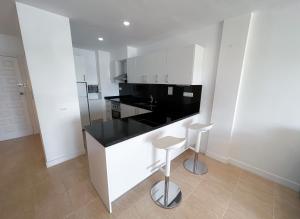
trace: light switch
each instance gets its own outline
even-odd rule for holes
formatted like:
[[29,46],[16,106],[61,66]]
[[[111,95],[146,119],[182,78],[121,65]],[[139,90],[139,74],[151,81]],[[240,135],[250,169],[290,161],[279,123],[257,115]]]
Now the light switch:
[[193,97],[193,93],[191,92],[184,92],[183,95],[185,97]]
[[168,87],[168,95],[173,95],[173,87]]

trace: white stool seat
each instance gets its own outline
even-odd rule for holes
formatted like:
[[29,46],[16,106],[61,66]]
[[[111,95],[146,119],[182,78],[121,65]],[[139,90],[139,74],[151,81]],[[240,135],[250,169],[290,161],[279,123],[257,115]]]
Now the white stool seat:
[[171,136],[166,136],[159,139],[155,140],[152,142],[153,146],[159,149],[169,150],[174,149],[176,149],[181,148],[185,141],[185,138],[179,138]]
[[191,125],[190,124],[189,128],[195,130],[197,130],[201,132],[205,132],[209,130],[213,127],[213,124],[205,124],[195,123]]
[[185,142],[185,138],[179,138],[172,136],[166,136],[159,139],[153,141],[152,143],[155,148],[165,150],[166,154],[166,160],[164,169],[162,170],[165,176],[165,180],[157,182],[152,186],[151,191],[151,197],[154,202],[159,206],[163,208],[172,208],[176,207],[180,203],[182,198],[182,194],[180,188],[174,183],[169,181],[170,172],[171,168],[171,150],[178,149],[184,146]]
[[208,171],[206,164],[198,160],[198,155],[200,151],[201,138],[202,134],[203,133],[209,131],[213,126],[213,124],[208,124],[194,123],[189,126],[189,129],[196,130],[198,131],[197,137],[197,141],[195,147],[193,148],[195,152],[194,157],[194,159],[191,159],[185,160],[183,166],[184,164],[185,169],[192,173],[197,175],[201,175],[207,173]]

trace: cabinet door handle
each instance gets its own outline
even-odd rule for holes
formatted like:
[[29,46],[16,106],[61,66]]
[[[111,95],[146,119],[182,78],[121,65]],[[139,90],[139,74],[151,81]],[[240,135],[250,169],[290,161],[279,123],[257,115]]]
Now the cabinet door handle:
[[85,76],[84,74],[83,77],[83,81],[86,81]]
[[158,74],[156,74],[155,77],[155,82],[158,83]]
[[165,82],[168,83],[168,75],[166,75],[165,78]]

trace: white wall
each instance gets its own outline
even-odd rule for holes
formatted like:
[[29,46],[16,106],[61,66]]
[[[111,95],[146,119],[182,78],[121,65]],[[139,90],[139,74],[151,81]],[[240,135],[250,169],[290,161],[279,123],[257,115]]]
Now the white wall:
[[211,122],[215,124],[213,129],[209,132],[209,141],[207,154],[212,157],[216,158],[223,161],[227,161],[231,139],[231,134],[235,117],[235,111],[241,75],[243,68],[244,57],[248,33],[249,26],[251,19],[250,13],[245,15],[225,20],[223,23],[222,37],[218,65],[218,66],[212,113]]
[[[282,8],[283,7],[253,12],[249,29],[244,61],[241,71],[235,73],[225,66],[218,73],[217,77],[215,102],[219,100],[219,104],[214,104],[214,112],[219,113],[219,118],[213,115],[212,120],[216,119],[215,130],[211,130],[209,143],[208,154],[223,161],[232,163],[260,175],[299,191],[300,187],[300,118],[299,113],[300,103],[299,99],[300,89],[300,64],[299,60],[300,54],[300,13],[300,4]],[[233,27],[231,39],[234,40],[237,36]],[[229,51],[226,55],[239,61]],[[234,88],[228,92],[228,84]],[[229,60],[226,64],[234,63]]]
[[[220,23],[215,25],[209,26],[200,30],[196,30],[175,35],[169,38],[163,39],[154,43],[138,47],[139,54],[143,54],[148,52],[163,49],[161,48],[166,48],[179,46],[193,44],[198,44],[204,48],[203,69],[203,78],[202,76],[203,84],[201,101],[199,121],[203,123],[207,123],[210,122],[212,107],[215,86],[215,82],[217,67],[219,53],[219,49],[221,37],[222,26]],[[207,136],[202,137],[202,146],[201,151],[205,151],[206,146],[207,142]]]
[[250,31],[249,40],[241,86],[238,102],[235,125],[233,135],[233,141],[230,155],[232,159],[241,162],[251,168],[253,167],[257,168],[265,175],[291,187],[300,190],[300,117],[299,113],[300,105],[300,64],[299,60],[300,56],[300,4],[284,8],[278,8],[266,11],[260,11],[254,14],[253,21]]
[[26,58],[33,91],[45,154],[48,167],[59,163],[84,153],[83,143],[80,118],[79,104],[77,94],[75,71],[69,20],[68,18],[61,16],[17,2],[17,9]]
[[9,35],[0,34],[0,55],[5,56],[10,56],[15,57],[18,59],[18,63],[22,79],[28,86],[25,90],[26,100],[26,102],[31,123],[33,131],[33,135],[39,133],[39,127],[36,114],[35,109],[32,91],[30,84],[26,62],[25,57],[23,46],[21,41],[22,40],[17,37]]

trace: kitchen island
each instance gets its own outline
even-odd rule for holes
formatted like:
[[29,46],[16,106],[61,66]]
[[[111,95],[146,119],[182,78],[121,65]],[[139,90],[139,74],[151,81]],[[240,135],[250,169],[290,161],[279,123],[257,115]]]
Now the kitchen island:
[[117,97],[105,98],[111,101],[127,102],[126,104],[138,105],[148,110],[152,108],[151,112],[125,118],[115,119],[108,121],[99,121],[86,128],[86,139],[88,154],[89,166],[91,181],[109,212],[112,212],[112,203],[121,196],[158,170],[164,165],[165,159],[165,152],[153,147],[152,142],[157,139],[167,135],[186,138],[187,140],[184,147],[173,152],[171,158],[173,159],[182,153],[191,145],[195,143],[196,139],[196,133],[187,129],[189,125],[198,121],[199,117],[200,98],[195,101],[185,101],[188,103],[182,105],[170,104],[166,105],[162,103],[155,106],[147,104],[147,102],[136,101],[136,98],[127,97]]

